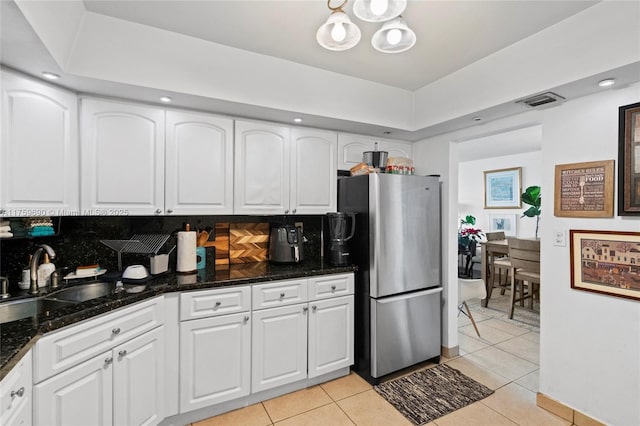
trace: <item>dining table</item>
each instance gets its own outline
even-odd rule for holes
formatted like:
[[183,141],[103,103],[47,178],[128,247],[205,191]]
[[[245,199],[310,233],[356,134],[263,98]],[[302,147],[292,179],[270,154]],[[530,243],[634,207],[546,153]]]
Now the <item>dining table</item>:
[[481,242],[481,277],[485,284],[487,291],[487,297],[481,302],[483,307],[486,307],[489,299],[490,287],[494,284],[489,278],[493,279],[492,274],[493,274],[491,260],[505,255],[509,254],[509,247],[507,239],[502,239],[500,240],[494,240]]

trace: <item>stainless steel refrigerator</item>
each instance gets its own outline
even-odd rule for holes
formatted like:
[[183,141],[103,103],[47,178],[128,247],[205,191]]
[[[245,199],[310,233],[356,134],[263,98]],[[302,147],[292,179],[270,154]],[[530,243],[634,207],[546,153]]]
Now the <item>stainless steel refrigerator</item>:
[[338,182],[338,211],[356,213],[356,233],[349,243],[353,262],[358,268],[356,275],[355,340],[355,371],[371,383],[378,383],[383,376],[424,361],[439,358],[441,347],[441,252],[440,185],[438,177],[431,177],[385,174],[370,174],[362,176],[340,178]]

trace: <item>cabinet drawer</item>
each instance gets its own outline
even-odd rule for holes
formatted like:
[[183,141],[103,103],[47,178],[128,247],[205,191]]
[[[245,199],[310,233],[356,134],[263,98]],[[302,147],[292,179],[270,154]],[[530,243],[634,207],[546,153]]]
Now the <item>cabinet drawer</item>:
[[295,280],[279,281],[263,284],[253,286],[252,291],[253,295],[252,302],[253,309],[260,309],[278,306],[283,306],[307,301],[307,279],[297,279]]
[[341,274],[339,275],[328,275],[312,277],[309,278],[309,300],[315,300],[354,294],[354,274]]
[[93,319],[88,320],[45,335],[36,344],[34,354],[34,384],[39,382],[110,349],[121,343],[163,324],[163,297],[154,298]]
[[232,287],[182,293],[180,296],[180,320],[182,321],[247,311],[251,309],[251,288],[247,286],[241,287]]
[[5,425],[14,425],[23,424],[19,422],[24,419],[24,424],[31,424],[32,374],[32,357],[30,350],[17,364],[2,381],[0,384],[0,424]]

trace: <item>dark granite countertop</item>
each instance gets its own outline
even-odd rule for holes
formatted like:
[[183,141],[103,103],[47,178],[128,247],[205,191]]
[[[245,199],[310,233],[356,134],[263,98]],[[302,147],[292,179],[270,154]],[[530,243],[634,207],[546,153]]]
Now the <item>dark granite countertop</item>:
[[[275,264],[266,262],[230,265],[210,265],[194,274],[184,275],[168,273],[157,276],[146,282],[145,290],[138,293],[121,292],[75,304],[36,316],[10,322],[0,325],[0,380],[4,377],[43,334],[60,328],[164,293],[249,284],[261,282],[330,274],[348,273],[355,271],[355,266],[335,267],[321,261],[307,260],[298,264]],[[41,295],[47,295],[44,290]],[[73,281],[69,285],[77,284]]]

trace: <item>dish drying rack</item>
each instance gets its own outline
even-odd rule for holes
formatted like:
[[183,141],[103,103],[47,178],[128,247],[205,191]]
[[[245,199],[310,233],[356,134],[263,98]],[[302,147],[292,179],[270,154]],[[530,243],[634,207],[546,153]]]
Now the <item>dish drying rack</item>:
[[118,267],[119,271],[122,271],[122,253],[149,254],[147,255],[156,254],[169,238],[171,234],[135,234],[128,240],[100,240],[101,243],[114,250],[118,253]]

